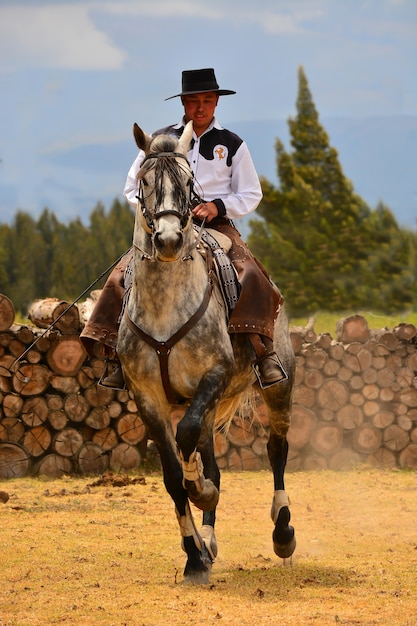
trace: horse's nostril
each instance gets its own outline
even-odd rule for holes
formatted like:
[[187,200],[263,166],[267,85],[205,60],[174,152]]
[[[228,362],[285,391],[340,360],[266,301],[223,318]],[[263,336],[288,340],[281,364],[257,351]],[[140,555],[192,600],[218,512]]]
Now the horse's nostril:
[[177,231],[163,232],[156,232],[154,239],[154,243],[156,248],[163,256],[168,257],[176,256],[181,249],[182,248],[183,238],[181,231]]

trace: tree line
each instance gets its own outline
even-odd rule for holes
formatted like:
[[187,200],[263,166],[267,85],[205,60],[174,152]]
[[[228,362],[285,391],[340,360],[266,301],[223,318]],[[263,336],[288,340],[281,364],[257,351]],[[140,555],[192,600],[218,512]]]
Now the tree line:
[[[65,225],[60,222],[53,213],[45,209],[38,220],[21,211],[17,212],[12,225],[0,225],[0,292],[10,298],[16,310],[25,316],[31,303],[38,298],[55,297],[70,302],[74,300],[126,251],[131,246],[134,221],[134,212],[128,203],[115,199],[109,211],[100,203],[93,209],[85,226],[79,217]],[[103,286],[106,276],[93,285],[91,289],[97,289]]]
[[[282,290],[291,315],[300,316],[322,310],[339,312],[368,309],[387,314],[407,310],[415,304],[414,286],[417,266],[415,232],[400,227],[389,208],[381,202],[373,210],[355,192],[352,183],[344,175],[337,153],[320,121],[304,71],[300,66],[296,116],[288,121],[292,148],[288,152],[280,140],[276,140],[276,160],[279,183],[278,188],[262,177],[263,200],[257,210],[257,217],[251,220],[248,244]],[[131,246],[135,213],[127,202],[115,199],[108,212],[100,202],[92,211],[86,225],[78,218],[64,225],[46,208],[37,221],[23,211],[18,211],[11,225],[0,225],[0,293],[9,297],[18,311],[25,316],[30,305],[35,299],[55,296],[63,300],[73,301]],[[91,287],[102,288],[105,277]]]

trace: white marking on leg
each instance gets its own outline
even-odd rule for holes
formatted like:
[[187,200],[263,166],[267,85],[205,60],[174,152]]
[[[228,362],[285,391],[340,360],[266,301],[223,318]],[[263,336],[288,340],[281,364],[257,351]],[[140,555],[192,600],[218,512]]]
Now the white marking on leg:
[[[179,525],[182,538],[193,536],[196,547],[201,551],[203,547],[202,539],[196,528],[188,501],[185,508],[185,515],[180,516],[177,509],[175,509]],[[184,548],[184,544],[182,547]]]
[[200,530],[200,534],[203,541],[206,547],[213,562],[214,562],[215,558],[217,555],[217,544],[213,527],[209,525],[203,525]]
[[283,490],[275,490],[271,510],[271,517],[274,524],[276,524],[280,510],[285,506],[289,507],[289,499],[287,493]]
[[188,461],[184,460],[182,452],[180,450],[180,457],[182,465],[183,473],[183,485],[185,488],[185,481],[194,482],[198,493],[202,493],[204,486],[204,471],[200,453],[195,450],[190,456]]

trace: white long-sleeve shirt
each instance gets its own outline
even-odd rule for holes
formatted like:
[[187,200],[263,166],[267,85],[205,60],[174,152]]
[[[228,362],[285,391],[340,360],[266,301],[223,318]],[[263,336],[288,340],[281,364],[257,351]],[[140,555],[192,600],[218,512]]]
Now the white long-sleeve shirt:
[[[262,197],[260,182],[247,145],[239,136],[223,128],[214,117],[212,122],[206,131],[199,137],[193,132],[192,148],[188,151],[187,156],[195,177],[195,190],[206,202],[215,201],[220,216],[225,216],[231,219],[239,218],[255,210]],[[144,157],[144,152],[140,150],[128,173],[124,190],[124,194],[129,203],[136,208],[138,190],[136,177]],[[184,128],[185,119],[180,122],[157,131],[152,135],[168,134],[180,136]]]

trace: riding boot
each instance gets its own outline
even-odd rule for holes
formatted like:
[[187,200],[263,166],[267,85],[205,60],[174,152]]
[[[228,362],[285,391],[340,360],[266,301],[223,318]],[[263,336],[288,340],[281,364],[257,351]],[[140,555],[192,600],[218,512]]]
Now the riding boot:
[[121,390],[125,389],[125,382],[123,372],[120,363],[119,363],[111,374],[102,378],[100,384],[103,386]]
[[256,354],[256,359],[253,365],[255,373],[262,388],[266,388],[272,385],[287,379],[288,376],[279,359],[276,353],[273,349],[273,344],[272,340],[265,336],[258,335],[250,332],[248,335]]

